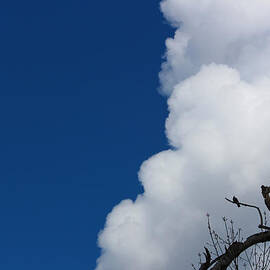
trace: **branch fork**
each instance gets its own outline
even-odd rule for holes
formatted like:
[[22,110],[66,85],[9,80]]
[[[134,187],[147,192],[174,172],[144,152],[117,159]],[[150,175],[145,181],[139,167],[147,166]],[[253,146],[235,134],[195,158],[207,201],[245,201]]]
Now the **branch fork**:
[[[205,263],[202,263],[199,270],[206,270],[213,265],[214,265],[210,270],[226,270],[233,261],[244,251],[255,244],[262,243],[270,241],[270,227],[264,225],[263,221],[263,217],[260,208],[254,205],[249,204],[241,202],[234,196],[232,200],[225,198],[228,202],[235,204],[239,207],[241,206],[253,208],[257,209],[259,216],[260,222],[258,228],[266,230],[262,232],[254,234],[250,236],[243,242],[235,241],[226,249],[225,253],[219,256],[211,261],[211,256],[209,251],[206,247],[204,252],[205,259]],[[266,206],[270,211],[270,197],[269,195],[270,191],[270,187],[262,185],[261,188],[261,192]]]

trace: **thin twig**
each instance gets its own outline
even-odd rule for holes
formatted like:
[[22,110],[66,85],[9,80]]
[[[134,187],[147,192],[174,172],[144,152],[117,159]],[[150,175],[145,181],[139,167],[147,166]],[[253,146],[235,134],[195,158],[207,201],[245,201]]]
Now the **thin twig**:
[[[260,208],[254,205],[252,205],[244,203],[239,202],[237,203],[243,206],[249,207],[257,209],[257,210],[259,214],[260,219],[260,223],[258,227],[259,228],[263,229],[270,230],[270,227],[263,225],[263,219],[262,214]],[[236,204],[238,204],[227,198],[224,198],[231,203]]]

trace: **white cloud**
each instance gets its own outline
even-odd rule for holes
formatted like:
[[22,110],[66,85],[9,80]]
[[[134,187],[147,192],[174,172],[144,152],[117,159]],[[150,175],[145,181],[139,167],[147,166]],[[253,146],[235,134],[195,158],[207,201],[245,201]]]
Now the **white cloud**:
[[[167,62],[164,66],[160,76],[162,82],[164,93],[170,94],[174,85],[183,79],[198,72],[202,64],[209,64],[213,62],[220,64],[228,64],[229,66],[237,68],[244,79],[252,80],[254,77],[269,74],[270,68],[270,63],[263,58],[265,54],[269,55],[270,19],[269,21],[270,6],[270,2],[266,0],[260,0],[256,1],[248,0],[240,0],[236,1],[232,0],[167,0],[161,2],[161,8],[164,14],[174,25],[179,26],[174,38],[167,40]],[[179,44],[186,42],[185,46],[179,46]],[[186,41],[188,35],[188,43]]]
[[209,211],[213,216],[220,217],[224,215],[233,217],[248,230],[253,230],[257,227],[256,213],[228,205],[224,200],[225,196],[236,195],[249,202],[260,202],[259,186],[266,183],[270,173],[270,79],[267,58],[270,54],[269,38],[270,20],[266,18],[270,10],[270,2],[266,1],[200,0],[168,0],[162,2],[162,9],[166,17],[178,27],[174,39],[167,40],[167,61],[163,66],[161,77],[164,89],[170,96],[168,100],[169,116],[166,122],[166,134],[173,149],[159,153],[143,163],[139,173],[139,178],[145,189],[144,195],[139,195],[135,202],[128,200],[123,201],[108,215],[105,228],[99,235],[99,245],[102,249],[102,254],[99,259],[96,270],[171,270],[188,269],[191,262],[195,262],[197,252],[201,251],[207,235],[205,214]]

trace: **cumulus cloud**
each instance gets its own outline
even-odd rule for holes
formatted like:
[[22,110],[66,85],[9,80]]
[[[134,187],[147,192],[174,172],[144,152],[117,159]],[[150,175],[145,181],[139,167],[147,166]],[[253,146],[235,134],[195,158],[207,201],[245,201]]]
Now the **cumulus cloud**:
[[265,61],[265,55],[269,56],[270,34],[270,22],[269,18],[270,6],[270,2],[266,0],[260,0],[256,1],[248,0],[199,0],[167,0],[161,2],[161,8],[166,18],[174,24],[177,28],[174,38],[167,39],[167,62],[163,65],[163,69],[160,75],[164,93],[169,94],[171,93],[175,84],[188,77],[197,73],[202,65],[214,62],[218,64],[225,64],[238,69],[242,78],[250,81],[259,76],[269,75],[270,69],[270,65],[269,61]]
[[244,0],[166,0],[161,3],[161,8],[165,16],[176,28],[175,37],[167,40],[167,61],[163,64],[160,76],[164,93],[168,95],[169,116],[166,122],[166,133],[172,148],[152,157],[141,165],[139,177],[145,192],[134,201],[124,199],[107,217],[105,228],[99,235],[99,245],[103,252],[98,260],[96,270],[171,270],[188,269],[196,256],[197,252],[201,251],[207,237],[205,216],[207,212],[218,218],[224,215],[234,218],[241,225],[245,224],[245,231],[254,230],[257,225],[256,214],[244,209],[239,210],[225,203],[223,198],[234,194],[249,202],[260,202],[259,186],[266,183],[270,173],[269,161],[270,157],[270,61],[266,61],[270,55],[270,21],[267,17],[270,11],[270,2],[261,0],[256,1]]

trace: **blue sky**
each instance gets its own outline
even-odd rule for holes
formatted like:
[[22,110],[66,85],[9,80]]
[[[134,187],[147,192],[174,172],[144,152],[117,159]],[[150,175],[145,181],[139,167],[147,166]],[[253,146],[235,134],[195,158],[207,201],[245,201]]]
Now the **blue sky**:
[[1,187],[0,192],[0,267],[6,270],[25,269],[30,270],[57,269],[94,269],[99,252],[96,245],[97,235],[104,225],[106,216],[119,201],[126,198],[134,198],[143,191],[137,179],[137,172],[141,163],[150,156],[168,147],[164,132],[164,123],[167,113],[166,99],[158,94],[158,74],[165,49],[164,39],[172,34],[172,29],[165,23],[159,10],[159,1],[150,0],[126,1],[82,1],[76,0],[18,1],[0,2],[0,32],[1,38],[0,49],[0,140]]

